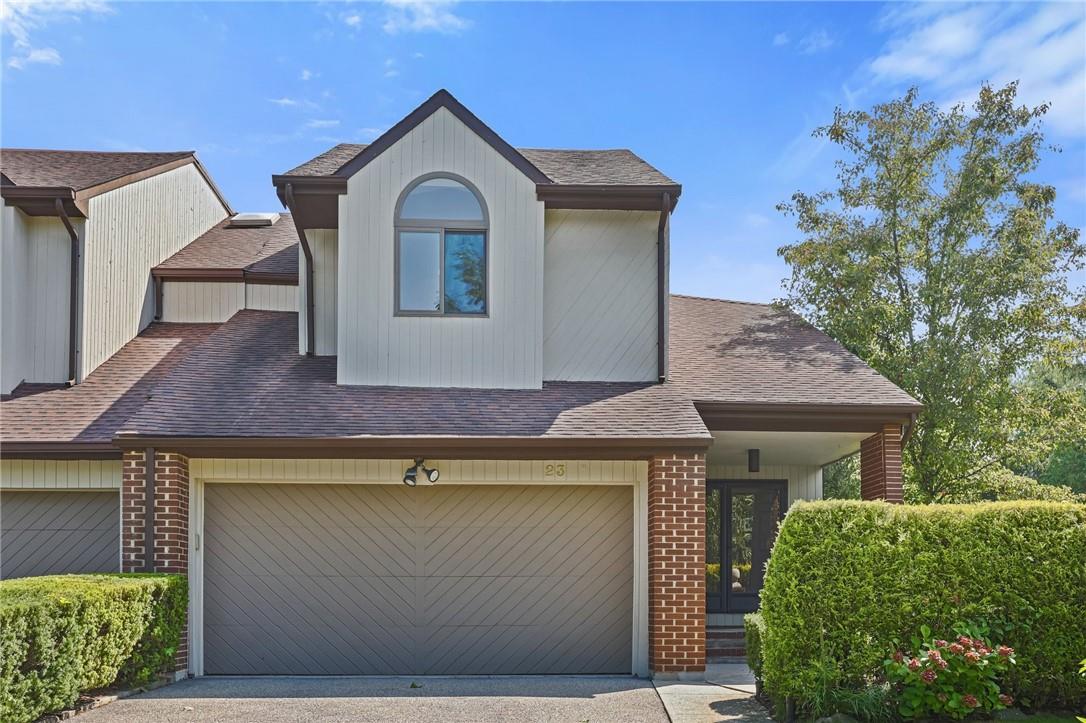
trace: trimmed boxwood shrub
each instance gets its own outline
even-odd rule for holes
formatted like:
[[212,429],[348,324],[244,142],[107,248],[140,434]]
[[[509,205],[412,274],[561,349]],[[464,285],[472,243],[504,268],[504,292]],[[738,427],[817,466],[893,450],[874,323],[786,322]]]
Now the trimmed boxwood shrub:
[[855,501],[798,502],[787,514],[768,564],[760,604],[764,621],[762,669],[765,691],[775,698],[793,697],[802,713],[818,716],[841,712],[836,702],[881,684],[883,663],[896,641],[907,641],[925,626],[934,631],[950,631],[956,623],[967,622],[984,626],[993,642],[1013,647],[1018,662],[1003,678],[1003,687],[1021,703],[1035,708],[1080,709],[1086,702],[1086,681],[1077,671],[1086,647],[1086,505],[1043,502],[1002,502],[972,505],[905,506]]
[[32,721],[44,713],[75,704],[80,692],[115,684],[139,684],[172,669],[185,619],[187,604],[187,581],[183,576],[173,575],[63,575],[0,580],[0,721]]
[[765,633],[765,622],[760,613],[750,613],[744,616],[745,646],[748,664],[758,684],[762,683],[763,655],[763,641]]

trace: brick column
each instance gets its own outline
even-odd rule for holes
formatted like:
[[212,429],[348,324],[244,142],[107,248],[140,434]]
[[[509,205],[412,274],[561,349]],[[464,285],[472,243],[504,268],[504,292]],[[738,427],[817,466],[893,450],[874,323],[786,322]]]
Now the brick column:
[[861,442],[861,462],[860,466],[861,486],[861,497],[866,500],[882,499],[888,502],[903,503],[902,480],[902,451],[901,446],[902,428],[898,425],[888,424],[879,432]]
[[699,676],[705,669],[705,458],[703,454],[655,456],[649,463],[648,490],[649,618],[649,667],[655,677]]
[[[154,462],[154,501],[152,568],[153,572],[188,574],[189,473],[187,457],[173,452],[156,451]],[[144,450],[124,452],[122,478],[122,572],[142,572],[146,570],[146,548],[145,541],[147,500],[146,495],[146,459]],[[188,638],[187,623],[182,635],[176,659],[178,671],[186,671],[188,664]]]

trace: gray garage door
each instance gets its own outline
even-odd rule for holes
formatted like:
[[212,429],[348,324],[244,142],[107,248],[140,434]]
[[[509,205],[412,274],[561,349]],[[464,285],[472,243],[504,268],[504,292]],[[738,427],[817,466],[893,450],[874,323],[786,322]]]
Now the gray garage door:
[[0,495],[0,579],[40,575],[70,573],[117,572],[119,568],[119,495],[117,491],[42,492],[22,491],[3,491]]
[[618,673],[630,671],[632,623],[632,495],[629,487],[508,486],[273,485],[229,484],[205,488],[205,673],[210,674],[467,674]]

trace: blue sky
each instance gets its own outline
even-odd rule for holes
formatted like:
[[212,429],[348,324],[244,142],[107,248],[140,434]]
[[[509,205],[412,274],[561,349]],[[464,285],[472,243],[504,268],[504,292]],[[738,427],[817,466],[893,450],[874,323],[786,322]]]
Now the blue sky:
[[924,97],[946,104],[972,97],[982,82],[1019,79],[1024,101],[1053,103],[1045,128],[1063,152],[1048,154],[1037,177],[1056,186],[1060,219],[1086,229],[1086,5],[1079,3],[1011,5],[820,3],[623,4],[615,3],[172,3],[63,0],[52,3],[4,3],[0,138],[5,146],[119,150],[195,149],[238,211],[279,210],[269,179],[340,141],[367,142],[444,86],[513,145],[572,148],[630,148],[685,186],[673,223],[672,287],[676,292],[759,301],[775,299],[787,270],[775,249],[798,238],[792,224],[773,209],[796,190],[813,191],[833,186],[833,149],[809,136],[813,128],[830,120],[835,106],[863,108],[918,85]]

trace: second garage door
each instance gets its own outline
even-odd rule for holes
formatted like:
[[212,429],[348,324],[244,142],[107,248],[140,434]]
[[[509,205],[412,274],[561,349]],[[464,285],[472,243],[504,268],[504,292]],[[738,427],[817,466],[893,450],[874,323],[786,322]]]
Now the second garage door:
[[117,491],[6,491],[0,492],[0,578],[5,579],[53,574],[118,572],[120,560],[120,522],[119,495]]
[[533,674],[630,672],[632,624],[632,493],[630,487],[539,486],[450,486],[208,484],[205,493],[204,661],[206,674]]

